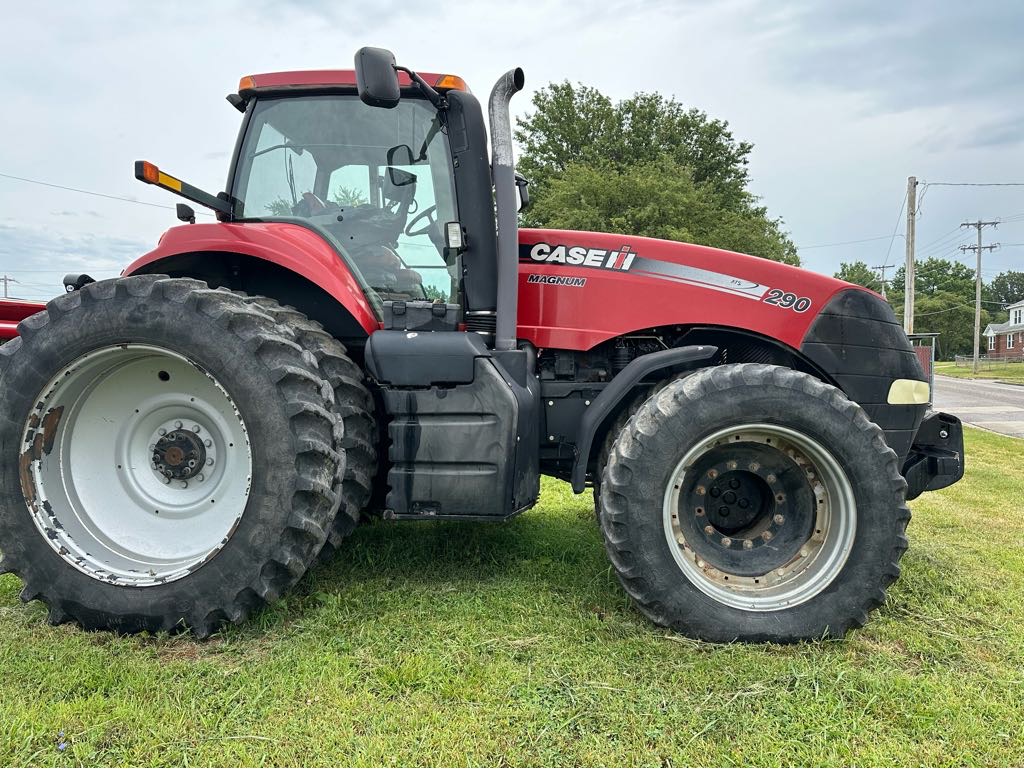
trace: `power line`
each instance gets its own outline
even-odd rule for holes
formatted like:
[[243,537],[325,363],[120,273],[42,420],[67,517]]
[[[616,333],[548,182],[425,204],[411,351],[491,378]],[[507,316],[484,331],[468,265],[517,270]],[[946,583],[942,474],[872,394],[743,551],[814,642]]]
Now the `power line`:
[[938,182],[921,182],[925,186],[941,186],[964,187],[1002,187],[1006,186],[1015,187],[1024,187],[1024,182],[1018,183],[960,183]]
[[939,310],[923,313],[917,313],[917,317],[922,317],[944,313],[959,309],[970,308],[974,306],[973,304],[963,304],[959,305],[956,305]]
[[[61,185],[40,180],[23,177],[0,172],[0,177],[32,184],[84,194],[107,199],[170,210],[175,210],[174,206],[152,203],[115,195]],[[207,215],[213,215],[206,212],[200,211],[196,214]]]
[[798,250],[806,250],[820,248],[840,246],[863,243],[872,241],[883,240],[893,236],[887,235],[881,235],[883,236],[872,237],[856,240],[811,245],[809,246],[797,246]]

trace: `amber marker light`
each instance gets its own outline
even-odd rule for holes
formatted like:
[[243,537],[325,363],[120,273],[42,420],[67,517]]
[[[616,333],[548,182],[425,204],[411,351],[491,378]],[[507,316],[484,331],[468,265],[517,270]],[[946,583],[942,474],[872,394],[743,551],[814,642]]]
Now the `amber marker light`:
[[434,87],[438,89],[469,91],[469,88],[463,78],[453,75],[447,74],[439,77]]

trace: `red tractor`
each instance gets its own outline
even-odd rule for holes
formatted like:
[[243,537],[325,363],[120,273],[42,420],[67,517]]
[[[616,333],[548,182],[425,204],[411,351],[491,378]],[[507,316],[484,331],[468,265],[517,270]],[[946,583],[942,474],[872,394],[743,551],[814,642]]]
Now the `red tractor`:
[[625,590],[650,620],[696,638],[781,641],[842,635],[882,602],[906,546],[907,500],[962,477],[962,430],[957,418],[929,411],[930,392],[919,362],[887,303],[866,289],[771,261],[694,245],[590,232],[517,229],[517,212],[528,200],[526,181],[514,173],[508,102],[524,83],[521,69],[504,74],[489,96],[490,158],[482,108],[459,77],[412,72],[380,48],[358,51],[354,71],[283,72],[245,77],[228,101],[244,114],[225,192],[211,195],[140,161],[135,176],[213,210],[218,221],[198,224],[188,204],[154,249],[109,281],[69,275],[66,292],[27,318],[23,307],[6,308],[19,337],[0,347],[0,385],[6,401],[0,423],[0,568],[24,580],[23,599],[46,602],[50,620],[124,632],[187,629],[201,637],[245,617],[295,584],[321,555],[332,553],[367,512],[389,519],[505,521],[537,503],[542,474],[569,481],[577,494],[592,488],[608,554]]

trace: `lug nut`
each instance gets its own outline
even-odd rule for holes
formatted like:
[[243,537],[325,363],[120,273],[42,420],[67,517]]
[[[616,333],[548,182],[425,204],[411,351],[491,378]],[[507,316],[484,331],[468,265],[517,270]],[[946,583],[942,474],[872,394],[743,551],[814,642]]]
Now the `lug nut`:
[[764,531],[761,535],[762,539],[766,542],[772,539],[773,535],[770,531]]
[[208,467],[214,465],[214,459],[212,458],[208,458],[206,463]]
[[771,484],[776,482],[776,477],[774,474],[770,474],[766,477],[766,481]]
[[721,545],[724,547],[730,547],[732,543],[732,542],[731,538],[727,537],[723,537],[721,540]]
[[158,433],[160,436],[164,436],[167,434],[167,430],[163,428],[159,428]]
[[197,434],[201,431],[201,427],[198,425],[193,425],[192,427],[192,431]]
[[208,439],[207,438],[204,442],[204,445],[209,448],[210,447],[212,446],[212,440]]
[[170,478],[166,476],[164,476],[163,475],[162,480],[164,484],[169,484],[170,482]]
[[715,530],[713,526],[709,525],[708,525],[704,527],[704,533],[709,536],[713,534]]
[[757,472],[760,468],[760,467],[759,463],[755,462],[751,462],[749,466],[750,471],[755,472]]
[[778,525],[782,525],[785,521],[784,515],[780,514],[776,514],[773,518],[774,523]]
[[698,486],[696,490],[696,491],[698,495],[702,496],[706,494],[706,488],[703,486]]
[[174,423],[176,429],[180,429],[183,427],[183,423],[181,421],[177,421]]
[[743,543],[743,547],[748,550],[753,548],[753,544],[752,540],[748,539],[745,539]]
[[727,464],[728,469],[733,470],[737,469],[738,465],[736,461],[729,461]]
[[716,469],[712,469],[707,472],[708,477],[713,478],[711,479],[717,478],[718,474],[718,472]]

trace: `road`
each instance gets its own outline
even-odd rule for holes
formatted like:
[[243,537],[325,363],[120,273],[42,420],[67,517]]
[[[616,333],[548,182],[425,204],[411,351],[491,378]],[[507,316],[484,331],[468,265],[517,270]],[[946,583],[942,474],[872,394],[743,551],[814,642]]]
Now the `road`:
[[963,422],[1007,435],[1024,438],[1024,386],[981,380],[959,379],[936,375],[933,396],[933,408],[959,417]]

